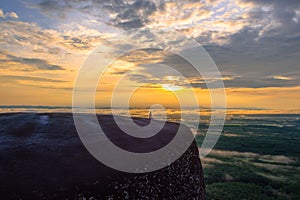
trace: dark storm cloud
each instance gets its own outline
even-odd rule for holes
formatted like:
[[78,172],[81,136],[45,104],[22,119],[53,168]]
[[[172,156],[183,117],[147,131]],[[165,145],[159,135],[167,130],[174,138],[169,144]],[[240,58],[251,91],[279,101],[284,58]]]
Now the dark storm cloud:
[[[238,87],[251,88],[278,87],[291,87],[300,85],[299,77],[300,77],[299,67],[294,59],[290,61],[281,57],[289,56],[289,53],[284,50],[279,48],[281,43],[275,44],[271,47],[274,51],[270,51],[269,47],[256,49],[259,43],[254,45],[250,39],[247,41],[242,41],[232,46],[229,45],[225,47],[219,46],[205,46],[216,62],[223,77],[225,86],[229,88],[240,88]],[[185,79],[170,81],[181,86],[186,86],[190,85],[194,87],[203,88],[207,88],[204,78],[193,67],[188,61],[176,55],[173,55],[165,51],[149,49],[150,50],[140,50],[124,56],[119,59],[121,59],[135,64],[141,74],[128,74],[130,80],[142,83],[167,83],[165,77],[170,76],[178,76],[178,74],[171,71],[163,65],[169,66],[182,75]],[[240,34],[258,34],[254,31],[247,30],[250,33],[240,33],[234,36],[232,40],[240,40]],[[129,70],[123,70],[115,73],[115,75],[125,75]],[[206,77],[209,82],[220,81],[217,79]],[[295,45],[295,52],[299,52],[299,46]],[[279,46],[275,57],[274,52],[277,46]],[[269,40],[259,42],[269,43]],[[296,53],[292,56],[296,57]]]
[[[240,75],[243,78],[224,81],[227,87],[249,87],[253,88],[266,87],[288,87],[300,85],[300,59],[299,55],[300,49],[300,23],[295,21],[297,17],[295,12],[300,10],[300,1],[296,0],[289,0],[285,1],[277,0],[250,0],[258,6],[262,7],[266,6],[270,6],[270,10],[264,11],[258,9],[250,14],[250,20],[257,22],[268,19],[266,25],[259,27],[251,27],[247,26],[238,32],[229,36],[229,42],[224,45],[215,45],[213,44],[204,46],[218,66],[220,71],[224,74]],[[287,78],[285,79],[271,78],[277,76],[282,76]],[[200,41],[202,38],[198,38]]]
[[276,87],[291,87],[300,85],[298,80],[285,80],[274,78],[269,78],[267,77],[263,78],[257,77],[259,78],[246,77],[242,77],[244,78],[240,78],[231,80],[226,80],[224,81],[225,87],[232,88],[240,87],[245,88],[257,88]]
[[[227,83],[227,87],[236,87],[240,86],[247,87],[282,86],[280,87],[289,86],[295,86],[300,85],[300,74],[298,73],[300,66],[300,57],[298,56],[300,51],[300,40],[298,37],[294,38],[285,37],[280,35],[269,36],[258,39],[259,35],[259,30],[248,28],[246,28],[241,31],[231,36],[229,44],[223,46],[213,45],[206,45],[205,48],[213,58],[221,72],[227,74],[239,75],[244,78],[241,80]],[[274,76],[283,76],[292,77],[294,81],[284,81],[275,79],[271,80],[265,80],[264,77],[272,77]]]
[[163,9],[163,5],[158,5],[151,1],[147,0],[138,0],[129,2],[125,0],[76,0],[72,1],[64,0],[44,0],[37,4],[32,4],[28,5],[28,6],[40,9],[42,13],[47,15],[53,17],[65,18],[67,12],[74,10],[89,14],[93,16],[100,21],[125,29],[138,28],[143,27],[148,21],[149,16],[154,13],[158,9]]
[[4,52],[0,52],[0,55],[5,56],[5,58],[0,59],[0,68],[3,68],[3,66],[7,66],[4,68],[9,68],[15,64],[20,64],[28,66],[29,67],[23,67],[23,71],[27,71],[46,70],[64,70],[64,68],[58,65],[54,65],[43,59],[37,58],[30,58],[18,57]]
[[157,8],[156,4],[150,1],[144,0],[138,0],[133,3],[134,4],[129,4],[121,1],[109,10],[111,12],[119,13],[112,20],[112,21],[115,25],[125,29],[135,28],[139,28],[144,26],[148,21],[148,17],[157,10]]
[[300,1],[298,0],[283,0],[285,1],[279,0],[250,0],[255,3],[259,6],[271,6],[271,10],[266,12],[268,12],[269,13],[271,22],[277,22],[279,26],[270,29],[266,31],[264,35],[267,37],[270,35],[272,36],[279,35],[284,36],[288,38],[293,37],[296,35],[300,36],[300,29],[299,22],[293,21],[298,18],[297,14],[297,10],[299,13],[300,9]]

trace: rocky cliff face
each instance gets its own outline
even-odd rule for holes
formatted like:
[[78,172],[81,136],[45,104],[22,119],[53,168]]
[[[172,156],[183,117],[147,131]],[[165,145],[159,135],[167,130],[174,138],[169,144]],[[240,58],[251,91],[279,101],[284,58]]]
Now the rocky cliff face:
[[[118,171],[105,166],[88,153],[78,137],[71,114],[45,114],[18,113],[14,114],[0,114],[0,199],[7,199],[170,199],[174,200],[193,199],[204,199],[204,183],[201,163],[199,158],[197,145],[194,141],[187,151],[176,161],[167,167],[157,171],[141,174],[133,174]],[[127,137],[116,137],[115,133],[119,131],[113,121],[112,116],[100,116],[99,118],[107,132],[112,134],[110,139],[120,146],[130,147],[132,151],[142,151],[147,150],[147,144],[142,141],[130,141],[136,145],[128,145],[129,141]],[[148,149],[158,148],[165,143],[161,137],[153,138]],[[178,125],[174,123],[167,123],[162,131],[169,132],[170,138]],[[143,124],[147,123],[147,119],[135,119],[137,123]]]

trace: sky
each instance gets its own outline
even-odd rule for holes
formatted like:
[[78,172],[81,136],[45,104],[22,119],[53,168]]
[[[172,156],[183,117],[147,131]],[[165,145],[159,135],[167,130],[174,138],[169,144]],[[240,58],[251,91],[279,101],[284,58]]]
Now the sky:
[[[209,54],[216,64],[222,76],[227,96],[227,108],[260,108],[286,110],[299,110],[300,99],[300,0],[195,0],[101,0],[0,0],[0,105],[35,105],[68,106],[72,104],[72,92],[77,73],[90,54],[97,48],[101,47],[117,51],[125,47],[121,45],[116,45],[109,42],[111,38],[125,32],[139,30],[158,30],[175,31],[197,41]],[[136,71],[123,80],[119,98],[126,95],[128,91],[138,85],[144,85],[135,92],[130,101],[131,106],[143,106],[155,103],[163,103],[174,107],[178,103],[175,97],[177,93],[185,94],[187,82],[192,85],[199,101],[201,106],[205,107],[210,105],[209,91],[206,87],[201,77],[189,75],[185,80],[173,71],[167,70],[161,64],[171,63],[171,67],[187,69],[185,74],[192,74],[187,64],[178,57],[164,52],[148,51],[136,51],[121,57],[112,64],[107,72],[107,76],[100,81],[97,91],[96,104],[100,106],[109,106],[112,91],[116,82],[131,68],[138,67]],[[148,70],[147,63],[155,66]],[[187,94],[186,99],[190,98]],[[91,74],[93,70],[91,65]]]

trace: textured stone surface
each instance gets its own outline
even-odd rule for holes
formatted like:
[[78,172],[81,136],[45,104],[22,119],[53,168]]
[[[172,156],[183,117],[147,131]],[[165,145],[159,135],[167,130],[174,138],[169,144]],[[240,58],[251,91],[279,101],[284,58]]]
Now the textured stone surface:
[[[180,158],[169,166],[154,172],[139,174],[124,173],[110,168],[102,164],[89,154],[78,137],[71,114],[63,113],[40,114],[28,113],[18,113],[14,114],[0,114],[0,199],[124,199],[196,199],[204,199],[204,185],[202,169],[198,153],[198,149],[194,141],[190,147]],[[113,122],[112,117],[108,115],[99,115],[99,120],[110,137],[116,144],[132,151],[141,151],[157,149],[166,144],[166,136],[154,137],[149,143],[140,140],[132,141],[125,136],[117,137],[116,133],[120,131]],[[169,134],[170,140],[178,125],[174,123],[167,123],[162,131]],[[143,125],[149,123],[146,119],[136,119],[136,123]],[[137,149],[132,149],[135,145]]]

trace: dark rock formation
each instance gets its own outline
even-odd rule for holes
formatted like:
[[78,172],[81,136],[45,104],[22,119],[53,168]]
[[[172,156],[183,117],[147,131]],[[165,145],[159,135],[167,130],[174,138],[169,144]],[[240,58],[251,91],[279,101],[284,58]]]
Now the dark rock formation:
[[[194,141],[187,151],[176,161],[169,166],[157,171],[141,174],[133,174],[118,171],[105,166],[88,153],[78,137],[71,114],[49,114],[18,113],[14,114],[0,114],[0,199],[7,199],[170,199],[174,200],[193,199],[204,199],[204,185],[201,162],[199,158],[197,145]],[[121,147],[138,152],[157,149],[166,143],[161,137],[152,137],[148,150],[146,141],[139,140],[131,141],[137,145],[127,145],[128,141],[127,136],[118,137],[109,134],[111,140]],[[98,117],[108,132],[119,132],[111,116],[106,115]],[[162,131],[169,132],[170,138],[178,125],[174,123],[167,123]],[[147,124],[149,119],[137,119],[136,123]]]

